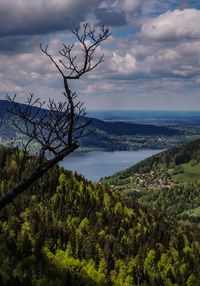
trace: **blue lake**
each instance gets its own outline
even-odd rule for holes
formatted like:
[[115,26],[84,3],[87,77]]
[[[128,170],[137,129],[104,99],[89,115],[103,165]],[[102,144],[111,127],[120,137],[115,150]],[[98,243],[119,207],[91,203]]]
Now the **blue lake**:
[[[146,158],[158,153],[163,150],[142,150],[138,151],[127,151],[105,152],[97,151],[86,153],[76,153],[72,154],[65,159],[61,164],[64,168],[69,169],[83,175],[90,180],[94,181],[98,181],[102,177],[111,175],[115,173],[131,166]],[[149,124],[161,125],[165,125],[200,126],[200,111],[183,111],[141,110],[90,110],[87,112],[87,116],[103,120],[110,121],[119,121]]]
[[158,153],[163,150],[140,150],[138,151],[116,151],[112,152],[100,151],[74,153],[66,157],[60,164],[62,166],[66,169],[71,170],[83,175],[88,179],[92,181],[98,181],[102,177],[111,175],[117,172],[127,168],[133,165],[146,158]]

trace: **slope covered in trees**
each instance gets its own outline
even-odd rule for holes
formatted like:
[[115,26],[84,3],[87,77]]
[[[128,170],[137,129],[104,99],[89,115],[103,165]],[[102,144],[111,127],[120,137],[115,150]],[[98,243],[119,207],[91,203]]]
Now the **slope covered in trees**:
[[[99,184],[92,184],[83,178],[57,167],[47,173],[44,178],[15,200],[15,204],[10,204],[0,214],[0,285],[114,285],[118,286],[147,285],[157,286],[172,285],[198,285],[200,281],[199,271],[200,259],[200,232],[196,229],[186,228],[174,220],[155,211],[150,211],[136,202],[127,198],[123,198],[117,193],[108,188],[104,188]],[[23,154],[19,151],[0,147],[0,193],[6,192],[22,174],[20,167]],[[25,173],[34,162],[34,158],[27,158]]]
[[104,180],[109,184],[114,185],[117,189],[121,191],[126,195],[130,196],[135,199],[144,204],[159,209],[172,215],[177,215],[179,219],[192,222],[200,223],[200,139],[180,147],[171,149],[146,159],[136,165],[116,174],[111,177]]

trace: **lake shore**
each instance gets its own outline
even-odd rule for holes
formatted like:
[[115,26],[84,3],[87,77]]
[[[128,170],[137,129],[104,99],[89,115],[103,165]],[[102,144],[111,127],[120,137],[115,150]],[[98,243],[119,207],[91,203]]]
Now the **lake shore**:
[[117,172],[127,168],[139,162],[140,161],[152,156],[163,151],[163,150],[159,149],[155,150],[151,149],[145,149],[147,150],[129,151],[103,151],[81,152],[76,152],[66,157],[60,164],[60,165],[66,169],[68,169],[78,173],[84,176],[89,180],[96,182],[103,177],[112,175]]

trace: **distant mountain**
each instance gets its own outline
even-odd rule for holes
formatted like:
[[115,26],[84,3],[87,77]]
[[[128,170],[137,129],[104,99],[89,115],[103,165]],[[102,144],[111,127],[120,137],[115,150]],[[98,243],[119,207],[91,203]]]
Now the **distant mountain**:
[[186,221],[195,222],[200,224],[200,140],[197,140],[178,148],[174,148],[160,153],[144,160],[137,164],[110,177],[103,179],[104,182],[113,186],[125,195],[136,199],[140,202],[151,207],[157,208],[169,214],[178,216],[179,219]]
[[92,119],[91,127],[94,128],[101,130],[111,135],[122,136],[127,135],[131,136],[132,135],[145,135],[150,136],[154,135],[159,136],[165,135],[163,136],[169,136],[178,135],[180,132],[175,129],[174,129],[167,127],[151,125],[144,124],[140,124],[121,122],[108,122],[96,119]]
[[[159,126],[143,124],[137,124],[121,122],[108,122],[100,120],[93,118],[88,118],[86,116],[84,120],[91,119],[91,123],[88,128],[89,134],[91,130],[92,131],[90,135],[82,139],[81,140],[81,147],[84,148],[94,149],[117,150],[129,150],[141,148],[166,148],[161,139],[161,142],[155,140],[156,142],[150,144],[145,141],[145,145],[144,143],[143,146],[140,139],[138,144],[138,142],[134,142],[131,138],[137,136],[142,136],[163,137],[170,137],[182,134],[180,130],[169,127],[163,126]],[[6,111],[11,108],[12,108],[12,104],[8,101],[4,100],[0,100],[0,118],[7,118],[9,122],[9,119],[13,116]],[[12,130],[11,124],[8,128],[8,122],[6,124],[6,129],[4,129],[5,136],[8,129],[9,131],[9,136]],[[33,111],[37,109],[37,107],[33,107]],[[23,108],[24,104],[20,104]],[[152,144],[158,144],[156,146]]]
[[[10,101],[6,100],[0,100],[0,118],[4,118],[6,116],[11,116],[11,114],[7,111],[10,109],[12,109],[13,105]],[[26,104],[18,103],[19,104],[21,108],[24,108],[28,106]],[[37,111],[38,109],[38,107],[34,106],[36,107],[32,107],[33,112]],[[45,111],[47,110],[45,109],[44,109]]]

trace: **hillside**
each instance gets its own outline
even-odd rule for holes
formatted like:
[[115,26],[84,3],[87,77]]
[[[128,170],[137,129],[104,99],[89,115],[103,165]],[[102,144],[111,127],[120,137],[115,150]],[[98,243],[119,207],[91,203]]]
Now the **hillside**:
[[[91,119],[91,123],[88,129],[89,135],[81,139],[81,149],[92,150],[94,149],[99,150],[134,150],[144,148],[165,148],[169,145],[178,144],[178,135],[183,136],[182,140],[185,142],[187,139],[182,131],[176,128],[169,127],[163,126],[159,126],[140,124],[134,124],[122,122],[108,122],[92,118],[86,118],[88,117],[82,119],[85,120]],[[20,134],[16,134],[15,130],[12,127],[12,120],[14,120],[13,116],[6,110],[12,107],[11,102],[4,100],[0,100],[0,117],[3,121],[2,129],[0,138],[2,143],[12,137],[18,138],[18,140],[23,140]],[[33,107],[33,113],[37,108],[38,107]],[[23,107],[24,105],[20,105]]]
[[[200,275],[199,271],[200,259],[200,235],[199,230],[191,227],[186,228],[173,219],[163,215],[157,211],[152,211],[129,199],[122,197],[108,188],[104,188],[99,184],[92,184],[83,178],[68,171],[65,171],[57,166],[52,170],[38,183],[8,206],[0,215],[0,285],[67,285],[72,286],[81,285],[98,286],[102,285],[129,286],[139,285],[148,286],[183,285],[192,286],[200,284]],[[25,172],[34,165],[34,158],[30,158],[27,162],[26,168],[20,168],[22,154],[17,150],[0,147],[0,192],[3,193],[13,185]]]
[[111,177],[104,180],[107,183],[115,186],[115,188],[121,191],[126,195],[137,198],[140,202],[174,215],[178,215],[180,219],[188,220],[194,222],[200,222],[200,140],[196,140],[181,147],[168,150],[154,156],[146,159],[136,165],[116,174]]

